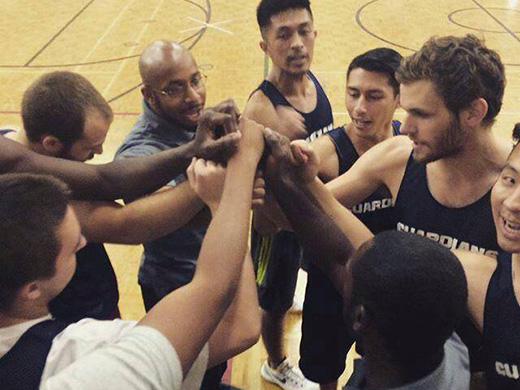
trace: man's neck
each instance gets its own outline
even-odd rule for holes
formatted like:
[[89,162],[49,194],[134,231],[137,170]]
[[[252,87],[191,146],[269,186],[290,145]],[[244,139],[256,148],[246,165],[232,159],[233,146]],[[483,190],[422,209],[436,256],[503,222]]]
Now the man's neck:
[[269,81],[286,97],[305,97],[311,93],[311,83],[306,73],[298,74],[296,75],[288,73],[277,67],[273,67],[267,79]]
[[374,132],[374,134],[369,136],[359,136],[356,131],[352,122],[344,126],[344,129],[354,146],[359,156],[363,155],[363,154],[374,146],[392,137],[393,136],[393,132],[392,121],[385,126],[383,130]]
[[472,131],[477,135],[468,138],[461,149],[457,154],[438,160],[428,165],[437,167],[434,169],[442,170],[445,175],[453,177],[460,181],[472,182],[486,174],[500,172],[505,164],[512,147],[508,148],[504,143],[496,138],[492,132],[491,128],[481,128]]
[[420,361],[414,361],[414,368],[409,364],[398,363],[386,350],[379,345],[377,350],[373,351],[369,349],[365,349],[364,363],[366,372],[366,390],[379,389],[389,389],[404,386],[418,381],[433,373],[443,361],[444,356],[443,349],[439,355]]
[[7,313],[0,312],[0,328],[4,328],[40,318],[49,315],[49,310],[47,304],[43,305],[36,305],[29,308],[17,307],[12,309]]

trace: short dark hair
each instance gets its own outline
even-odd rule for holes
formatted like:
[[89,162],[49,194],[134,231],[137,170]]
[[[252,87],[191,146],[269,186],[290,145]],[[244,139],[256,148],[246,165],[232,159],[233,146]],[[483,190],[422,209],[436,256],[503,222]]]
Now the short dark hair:
[[425,43],[419,51],[403,59],[396,75],[398,82],[406,84],[421,80],[427,80],[433,83],[437,91],[443,98],[447,108],[456,115],[478,97],[485,99],[488,105],[488,111],[483,121],[486,126],[492,124],[501,109],[506,82],[504,66],[497,52],[486,47],[483,42],[474,35],[469,34],[463,37],[448,36],[444,37],[432,37]]
[[33,83],[24,94],[22,101],[22,120],[29,141],[38,142],[44,134],[50,134],[59,139],[64,145],[69,146],[82,137],[85,125],[87,110],[92,109],[98,110],[108,121],[112,121],[113,116],[112,109],[103,97],[85,77],[75,73],[64,71],[56,71],[42,76]]
[[359,256],[352,264],[353,287],[351,305],[363,305],[374,320],[378,330],[388,349],[397,360],[410,366],[421,357],[431,357],[443,350],[443,345],[463,319],[466,313],[468,292],[464,270],[457,258],[451,251],[427,238],[408,233],[396,231],[388,231],[379,234],[361,248]]
[[360,68],[368,71],[382,73],[387,76],[389,84],[392,88],[396,97],[399,93],[399,83],[396,78],[395,73],[403,57],[395,50],[388,48],[377,48],[368,51],[354,58],[350,64],[347,71],[347,81],[351,72],[355,69]]
[[15,298],[16,294],[23,285],[36,279],[52,277],[56,271],[55,266],[57,257],[61,248],[57,235],[57,230],[65,216],[70,197],[70,192],[67,186],[59,180],[51,176],[28,174],[6,174],[0,176],[0,285],[0,311],[8,311]]
[[311,9],[309,0],[262,0],[259,4],[257,8],[257,21],[259,26],[262,31],[271,25],[271,17],[278,14],[291,9],[306,9],[309,13],[312,19],[313,15]]

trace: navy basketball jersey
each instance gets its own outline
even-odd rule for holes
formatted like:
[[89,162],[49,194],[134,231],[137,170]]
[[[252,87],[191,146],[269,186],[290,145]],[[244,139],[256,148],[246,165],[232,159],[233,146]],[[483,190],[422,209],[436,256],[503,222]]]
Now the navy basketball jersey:
[[272,83],[265,79],[260,85],[257,90],[261,90],[271,102],[275,108],[280,105],[291,107],[303,116],[308,135],[307,140],[311,141],[328,132],[333,128],[333,117],[330,103],[323,89],[318,81],[310,70],[307,74],[308,76],[314,84],[317,92],[317,103],[315,109],[308,113],[304,113],[293,107],[283,95]]
[[0,360],[0,381],[3,390],[39,390],[41,379],[52,343],[53,339],[66,328],[67,324],[53,320],[46,320],[33,326],[26,331],[16,343]]
[[[392,195],[386,187],[382,187],[358,204],[352,208],[352,212],[375,234],[387,230],[394,229],[396,224]],[[360,157],[346,132],[343,126],[330,131],[328,134],[334,144],[338,159],[339,167],[338,175],[341,175],[349,170]],[[400,135],[400,127],[401,123],[397,120],[392,121],[393,135]]]
[[426,164],[414,161],[413,152],[408,161],[405,173],[399,189],[395,204],[395,208],[397,219],[397,230],[409,232],[425,236],[437,242],[450,249],[457,249],[471,251],[496,257],[499,249],[496,237],[496,232],[491,210],[490,199],[491,190],[473,204],[459,208],[446,207],[435,200],[428,187],[426,173]]
[[[496,231],[492,215],[490,200],[491,190],[473,204],[459,208],[450,208],[439,203],[433,196],[428,188],[426,170],[426,164],[414,161],[412,152],[409,158],[403,179],[396,200],[394,208],[397,220],[397,230],[422,235],[450,249],[465,250],[496,257],[499,249],[496,236]],[[483,371],[485,367],[485,359],[483,352],[482,335],[468,318],[456,329],[459,335],[469,349],[471,370],[473,372]]]
[[520,306],[514,291],[512,273],[512,257],[510,253],[499,252],[497,267],[491,278],[487,292],[484,311],[484,347],[486,363],[486,375],[489,389],[498,390],[520,389]]
[[49,310],[55,318],[67,322],[74,322],[84,318],[93,318],[101,320],[113,319],[118,310],[119,293],[116,276],[107,253],[103,245],[98,243],[89,243],[76,254],[77,266],[73,278],[61,293],[49,303]]

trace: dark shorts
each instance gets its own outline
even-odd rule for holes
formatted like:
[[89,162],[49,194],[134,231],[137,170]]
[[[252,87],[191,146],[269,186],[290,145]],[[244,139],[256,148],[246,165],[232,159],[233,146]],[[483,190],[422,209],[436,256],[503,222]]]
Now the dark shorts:
[[329,383],[338,379],[345,370],[345,362],[347,354],[354,341],[349,337],[343,315],[343,299],[333,286],[329,278],[315,266],[310,263],[308,271],[308,278],[305,299],[303,307],[302,338],[300,346],[300,357],[299,365],[306,378],[321,384]]
[[262,236],[256,232],[253,227],[251,234],[251,253],[255,266],[256,273],[260,306],[264,310],[271,313],[285,313],[292,306],[302,254],[302,249],[294,233],[285,231],[280,232],[275,235],[266,236]]

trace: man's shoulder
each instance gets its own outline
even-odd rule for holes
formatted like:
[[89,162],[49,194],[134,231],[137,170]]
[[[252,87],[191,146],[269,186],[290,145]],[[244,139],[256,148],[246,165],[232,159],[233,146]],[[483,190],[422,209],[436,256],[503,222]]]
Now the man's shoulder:
[[275,107],[269,98],[265,95],[263,91],[258,89],[251,94],[250,98],[246,104],[244,112],[245,116],[254,120],[256,116],[263,115],[276,115]]

